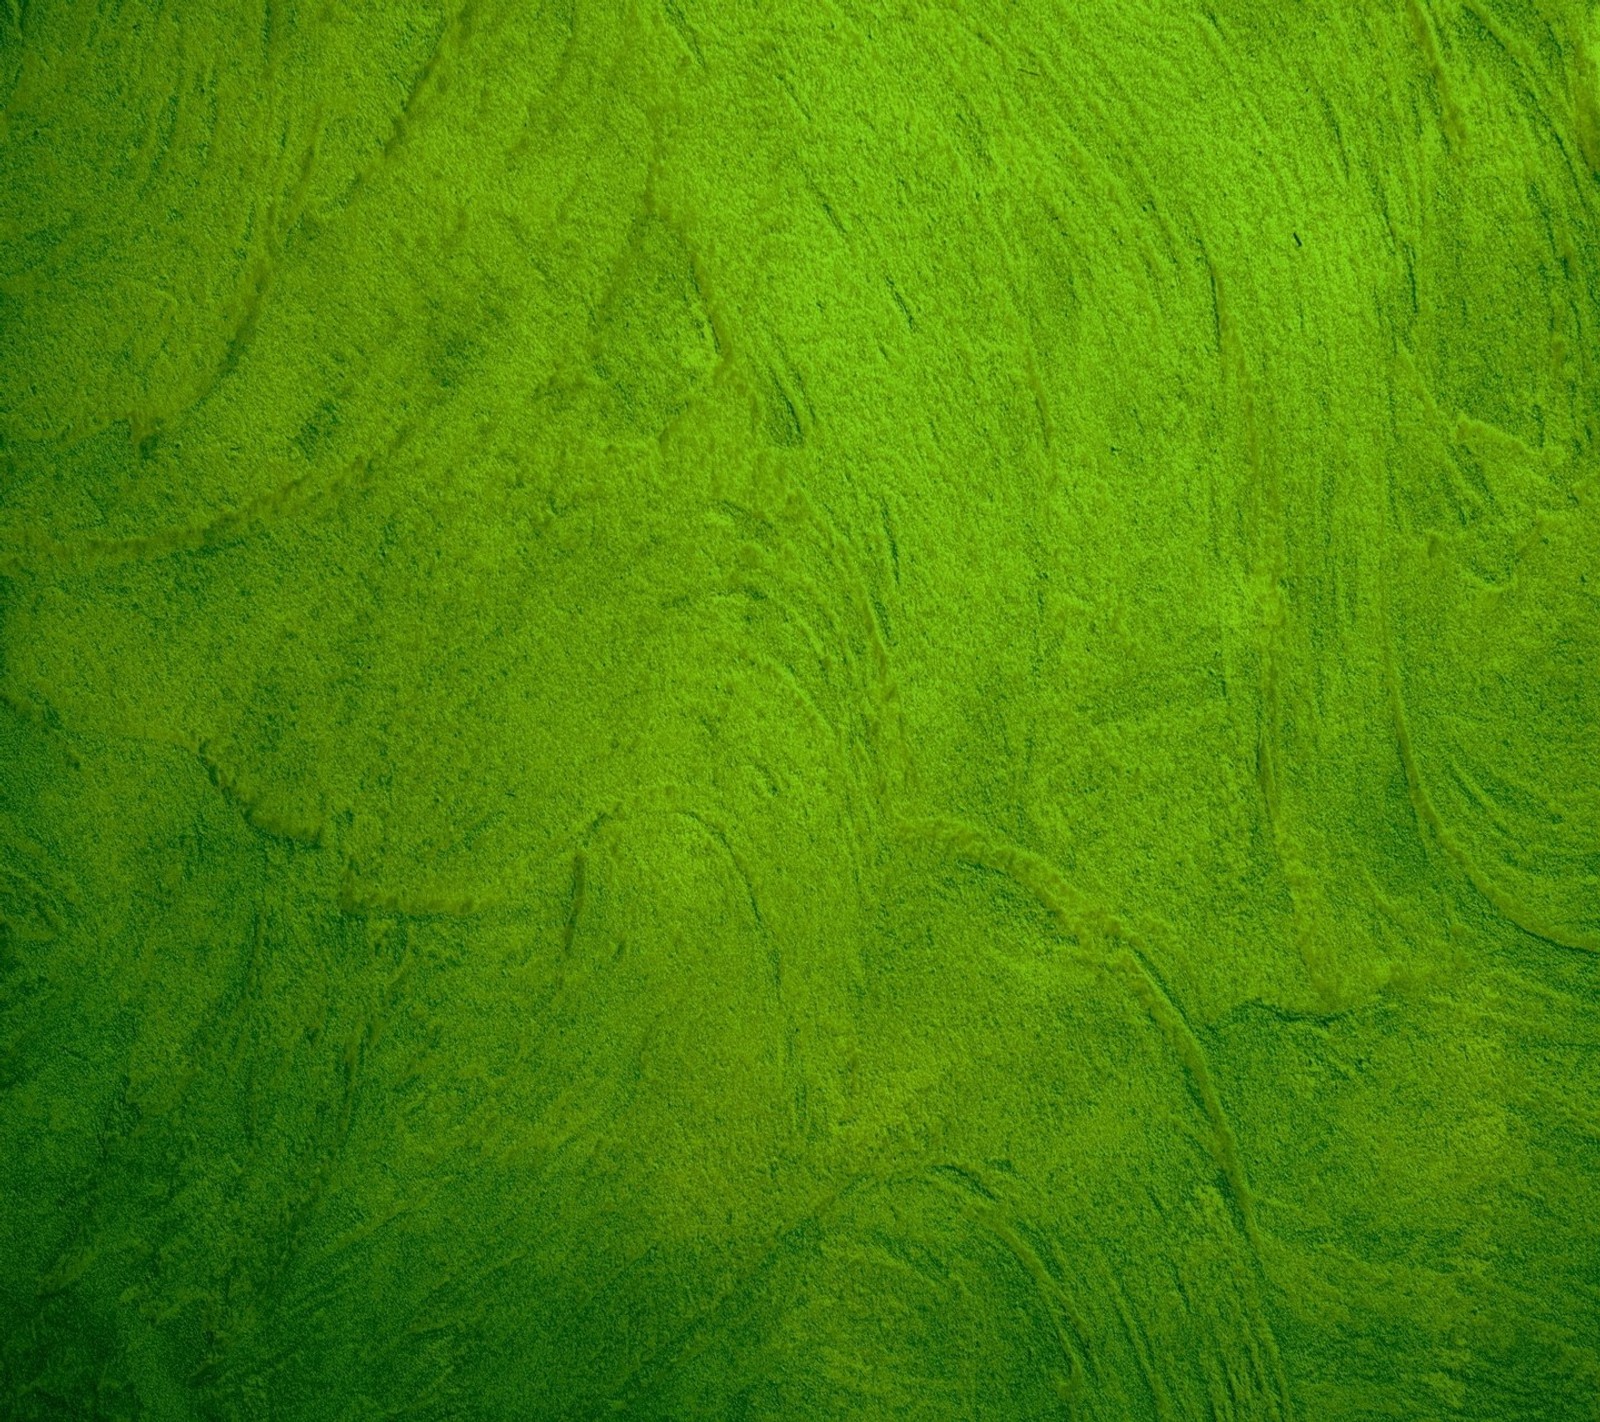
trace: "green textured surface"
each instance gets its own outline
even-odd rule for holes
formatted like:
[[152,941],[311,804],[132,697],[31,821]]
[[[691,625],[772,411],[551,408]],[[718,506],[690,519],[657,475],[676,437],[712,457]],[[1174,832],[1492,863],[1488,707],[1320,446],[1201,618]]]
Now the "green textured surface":
[[0,1411],[8,1418],[1600,1418],[1600,11],[1571,0],[1030,4],[320,4],[5,0],[0,41]]

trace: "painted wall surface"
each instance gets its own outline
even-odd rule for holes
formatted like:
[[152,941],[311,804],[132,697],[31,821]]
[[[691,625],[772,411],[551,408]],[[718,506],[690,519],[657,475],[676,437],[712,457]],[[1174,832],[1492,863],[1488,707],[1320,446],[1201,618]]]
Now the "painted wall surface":
[[8,1418],[1600,1419],[1600,12],[1584,0],[910,2],[4,0],[0,5],[0,1415]]

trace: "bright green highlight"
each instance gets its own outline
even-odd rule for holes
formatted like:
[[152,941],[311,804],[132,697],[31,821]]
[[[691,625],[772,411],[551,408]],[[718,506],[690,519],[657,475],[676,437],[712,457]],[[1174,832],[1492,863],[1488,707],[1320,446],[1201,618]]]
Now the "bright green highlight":
[[635,3],[387,5],[11,0],[0,11],[0,1407],[5,1418],[1597,1419],[1600,1406],[1600,11],[1573,0],[1028,4]]

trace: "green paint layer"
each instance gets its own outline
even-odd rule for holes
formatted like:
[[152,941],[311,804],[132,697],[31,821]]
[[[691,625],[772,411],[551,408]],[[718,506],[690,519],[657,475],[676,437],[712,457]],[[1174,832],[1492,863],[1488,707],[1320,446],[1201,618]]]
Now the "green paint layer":
[[1539,1419],[1600,1419],[1600,10],[1578,0],[784,4],[10,0],[0,6],[0,1416],[19,1419]]

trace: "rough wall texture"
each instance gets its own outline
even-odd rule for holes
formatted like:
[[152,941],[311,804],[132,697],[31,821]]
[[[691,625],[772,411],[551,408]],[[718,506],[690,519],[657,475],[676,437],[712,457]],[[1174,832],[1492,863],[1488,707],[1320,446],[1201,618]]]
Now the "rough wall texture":
[[9,1418],[1600,1418],[1600,13],[1571,0],[863,5],[671,0],[390,5],[5,0],[0,26],[0,1413]]

